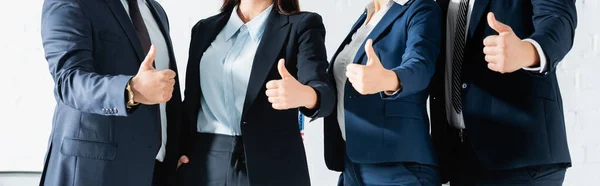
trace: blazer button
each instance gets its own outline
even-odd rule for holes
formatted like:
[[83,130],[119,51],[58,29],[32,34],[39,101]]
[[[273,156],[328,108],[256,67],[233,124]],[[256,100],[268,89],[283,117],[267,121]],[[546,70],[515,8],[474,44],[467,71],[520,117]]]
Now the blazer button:
[[347,97],[350,99],[354,99],[356,97],[352,96]]
[[244,125],[248,124],[248,122],[244,121],[241,123]]
[[468,84],[467,83],[463,83],[462,86],[463,89],[467,89],[468,88]]

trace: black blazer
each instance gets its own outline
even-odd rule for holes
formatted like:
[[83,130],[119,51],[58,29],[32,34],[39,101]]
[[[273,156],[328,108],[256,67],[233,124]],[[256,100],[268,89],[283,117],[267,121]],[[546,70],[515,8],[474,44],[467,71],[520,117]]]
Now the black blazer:
[[[479,0],[475,3],[469,27],[462,78],[464,84],[463,95],[463,113],[469,140],[483,166],[490,169],[507,169],[546,164],[567,163],[571,161],[567,144],[561,95],[556,76],[556,66],[572,48],[577,20],[574,0]],[[543,74],[521,70],[512,73],[502,74],[489,70],[483,54],[483,38],[497,33],[488,26],[486,16],[488,12],[494,12],[498,20],[510,26],[521,39],[532,38],[540,44],[544,51],[547,62],[547,73]],[[431,103],[432,138],[440,161],[442,179],[447,179],[454,171],[454,163],[458,158],[453,151],[457,139],[450,133],[451,129],[446,119],[444,82],[446,61],[445,54],[447,49],[443,48],[437,64],[437,68],[431,86]],[[444,11],[442,15],[446,16],[449,0],[438,0],[437,2]],[[446,34],[443,28],[441,34]],[[442,39],[444,47],[446,41]]]
[[[266,96],[266,82],[281,79],[276,67],[278,60],[282,58],[286,59],[286,68],[303,84],[311,86],[316,90],[319,99],[318,108],[313,110],[299,109],[306,115],[313,118],[328,116],[335,106],[335,94],[329,83],[326,70],[328,66],[326,51],[324,43],[325,31],[321,17],[314,13],[301,13],[293,15],[283,15],[273,10],[269,16],[263,37],[257,50],[251,73],[240,125],[242,130],[250,185],[306,185],[310,184],[304,148],[298,125],[298,109],[279,111],[273,109]],[[184,103],[186,111],[185,122],[187,132],[184,136],[186,144],[184,153],[188,154],[193,146],[194,136],[197,132],[197,116],[200,108],[201,90],[199,78],[199,64],[203,54],[228,21],[232,10],[230,10],[200,21],[193,27],[187,71],[185,97]]]

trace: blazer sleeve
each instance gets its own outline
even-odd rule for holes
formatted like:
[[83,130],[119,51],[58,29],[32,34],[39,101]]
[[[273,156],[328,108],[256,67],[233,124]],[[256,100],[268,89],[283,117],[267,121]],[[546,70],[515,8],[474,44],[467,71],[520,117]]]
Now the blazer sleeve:
[[317,107],[313,109],[300,108],[300,111],[305,115],[314,119],[327,116],[332,112],[335,105],[335,93],[334,93],[328,78],[327,71],[328,66],[327,55],[325,45],[325,36],[326,32],[321,18],[318,14],[312,13],[308,13],[299,24],[298,29],[299,41],[298,39],[299,47],[297,58],[298,59],[297,66],[298,71],[297,74],[299,82],[303,84],[311,87],[316,91],[318,99]]
[[[72,0],[52,1],[46,0],[43,6],[41,32],[45,56],[48,62],[50,72],[55,84],[54,89],[57,101],[75,109],[83,112],[101,115],[122,116],[127,116],[125,89],[128,82],[133,76],[119,75],[102,75],[95,72],[93,54],[94,50],[92,36],[91,23],[84,14],[80,6],[77,2]],[[108,110],[113,110],[110,112],[105,112]]]
[[575,30],[577,25],[577,14],[575,4],[575,0],[531,0],[533,8],[533,21],[535,32],[528,38],[535,40],[541,47],[547,60],[546,66],[547,72],[555,70],[558,64],[572,48],[574,41]]
[[441,35],[439,31],[441,24],[441,15],[439,7],[433,2],[429,3],[424,3],[415,9],[414,13],[412,14],[407,28],[408,36],[406,43],[406,48],[402,57],[402,62],[400,66],[392,69],[396,74],[401,84],[401,90],[394,95],[390,96],[380,93],[384,100],[393,100],[408,96],[426,89],[435,71],[435,65],[436,59],[440,51],[440,43]]

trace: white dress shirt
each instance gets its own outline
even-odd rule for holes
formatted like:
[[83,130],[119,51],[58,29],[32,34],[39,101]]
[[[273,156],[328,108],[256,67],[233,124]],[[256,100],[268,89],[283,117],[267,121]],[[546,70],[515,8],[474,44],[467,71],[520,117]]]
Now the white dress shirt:
[[[169,69],[169,63],[170,61],[168,47],[166,41],[158,24],[148,6],[152,6],[145,0],[138,0],[139,9],[149,34],[151,42],[156,48],[155,65],[156,70],[160,71],[164,70]],[[164,160],[166,154],[167,132],[167,123],[166,104],[162,103],[158,106],[160,107],[160,111],[162,143],[158,153],[155,159],[161,162]],[[129,6],[127,0],[120,0],[128,14],[129,16]],[[147,6],[140,6],[145,5]]]
[[345,94],[344,89],[347,81],[346,68],[349,64],[352,64],[355,57],[362,44],[368,39],[367,37],[393,5],[395,3],[403,5],[410,0],[389,0],[380,10],[376,12],[373,1],[366,6],[367,22],[365,21],[352,36],[351,40],[338,55],[334,61],[333,72],[336,84],[338,104],[337,105],[337,118],[343,139],[346,139],[345,129],[344,96]]
[[[454,49],[454,38],[456,29],[457,19],[458,14],[461,0],[450,0],[448,10],[447,16],[446,33],[446,57],[445,90],[447,90],[445,96],[446,104],[446,113],[448,122],[453,126],[458,129],[465,129],[463,114],[462,112],[457,112],[452,105],[452,83],[452,68]],[[540,45],[535,41],[531,39],[524,39],[524,41],[527,41],[533,44],[537,51],[540,57],[540,66],[536,68],[523,68],[526,70],[542,73],[546,71],[546,59],[543,51]],[[467,17],[467,30],[464,34],[468,34],[468,25],[470,25],[471,17],[474,4],[476,0],[470,0],[469,5]],[[477,52],[483,52],[482,50]],[[463,86],[467,86],[464,83]]]
[[249,80],[256,52],[263,35],[266,26],[266,22],[272,10],[273,5],[271,5],[259,15],[250,21],[244,24],[237,12],[238,6],[235,7],[227,23],[204,53],[200,63],[200,86],[202,87],[201,108],[198,114],[197,127],[198,132],[218,134],[233,136],[242,136],[240,123]]

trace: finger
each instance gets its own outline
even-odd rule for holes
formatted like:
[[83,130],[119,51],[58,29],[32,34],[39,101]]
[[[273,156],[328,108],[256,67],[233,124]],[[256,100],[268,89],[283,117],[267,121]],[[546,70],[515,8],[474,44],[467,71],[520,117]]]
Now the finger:
[[380,61],[374,50],[373,45],[372,47],[373,43],[372,39],[369,39],[365,44],[365,51],[368,58],[366,66],[373,65],[379,63],[380,63]]
[[363,81],[363,79],[358,77],[351,77],[353,78],[349,78],[349,81],[354,84],[361,84]]
[[272,106],[275,110],[286,110],[290,108],[287,108],[286,104],[278,103],[273,103]]
[[356,78],[357,74],[350,71],[346,71],[346,74],[345,74],[348,79],[352,79]]
[[352,84],[352,86],[358,93],[363,94],[362,91],[363,93],[363,86],[359,84]]
[[484,47],[483,52],[484,54],[489,55],[498,55],[502,53],[501,50],[501,48],[495,47]]
[[266,95],[269,97],[278,97],[279,95],[279,91],[276,89],[270,89],[266,91]]
[[140,67],[140,71],[150,70],[154,70],[154,69],[153,65],[155,60],[156,48],[155,49],[154,45],[151,45],[150,49],[146,57],[142,63]]
[[168,87],[173,88],[175,84],[176,83],[174,79],[169,79],[171,80],[167,80],[167,83]]
[[170,69],[165,70],[161,71],[161,75],[162,73],[166,79],[174,79],[176,77],[176,73],[172,70]]
[[184,163],[189,163],[189,158],[186,156],[184,155],[180,157],[179,162]]
[[498,44],[498,40],[499,36],[497,35],[491,35],[493,36],[489,36],[485,38],[483,42],[484,44],[484,46],[497,46]]
[[499,65],[498,65],[494,63],[488,63],[488,69],[489,69],[496,72],[500,72]]
[[172,90],[169,91],[168,89],[167,93],[164,94],[162,100],[159,102],[164,103],[169,102],[172,97]]
[[269,89],[275,89],[279,88],[280,81],[278,80],[273,80],[269,81],[266,85],[266,88]]
[[186,164],[189,163],[189,160],[187,156],[183,155],[184,156],[181,156],[177,164],[177,168],[179,168],[182,164]]
[[487,55],[486,54],[485,59],[488,63],[493,63],[495,64],[500,62],[501,57],[497,55]]
[[349,64],[348,66],[347,64],[346,72],[355,73],[355,74],[360,72],[364,66],[363,65],[355,64]]
[[278,97],[268,97],[268,101],[273,104],[279,103],[280,101]]
[[487,17],[488,23],[490,27],[494,30],[499,33],[509,32],[513,32],[512,31],[511,27],[497,20],[496,19],[494,13],[490,12]]
[[292,79],[294,78],[288,71],[285,66],[285,61],[284,59],[280,59],[278,63],[278,66],[277,66],[279,73],[283,80],[284,79]]

